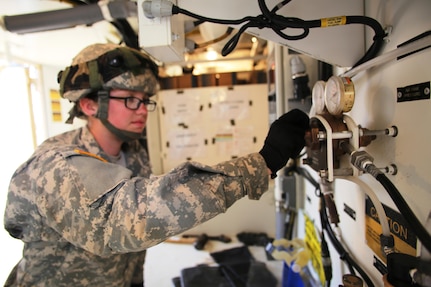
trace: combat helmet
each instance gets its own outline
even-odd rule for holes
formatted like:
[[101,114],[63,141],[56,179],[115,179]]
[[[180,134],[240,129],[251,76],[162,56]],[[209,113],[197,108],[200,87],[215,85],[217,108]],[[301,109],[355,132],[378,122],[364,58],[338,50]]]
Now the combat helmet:
[[75,107],[69,112],[70,115],[66,123],[72,123],[74,118],[79,115],[76,108],[78,100],[96,92],[98,93],[98,100],[99,108],[96,115],[105,125],[109,129],[122,139],[129,140],[132,138],[138,138],[140,135],[119,130],[112,126],[107,119],[108,115],[109,93],[110,89],[124,89],[143,92],[147,95],[151,96],[157,93],[159,89],[158,67],[149,56],[135,49],[115,44],[92,44],[80,51],[74,58],[71,65],[58,73],[58,81],[60,85],[60,95],[64,98],[75,103]]

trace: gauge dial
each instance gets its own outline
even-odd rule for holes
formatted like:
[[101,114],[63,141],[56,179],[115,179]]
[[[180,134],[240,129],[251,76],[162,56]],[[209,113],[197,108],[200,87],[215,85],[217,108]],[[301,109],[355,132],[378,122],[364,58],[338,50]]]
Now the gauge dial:
[[355,95],[354,90],[354,86],[350,78],[344,77],[333,76],[328,79],[326,84],[325,91],[325,101],[326,107],[329,113],[333,115],[341,115],[342,113],[349,112],[352,108],[354,103]]
[[325,107],[325,101],[324,97],[325,85],[326,85],[325,81],[318,80],[314,85],[312,91],[312,104],[314,108],[314,110],[316,114],[320,114],[324,111]]

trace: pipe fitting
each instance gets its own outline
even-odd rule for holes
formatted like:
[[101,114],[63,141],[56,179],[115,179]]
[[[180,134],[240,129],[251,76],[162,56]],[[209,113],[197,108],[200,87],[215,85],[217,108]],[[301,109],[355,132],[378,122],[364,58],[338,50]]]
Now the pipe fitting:
[[372,164],[373,164],[374,159],[367,153],[364,151],[355,151],[351,153],[351,163],[356,167],[362,171],[367,172],[367,167]]
[[173,3],[169,1],[165,0],[153,0],[149,1],[145,1],[142,3],[142,7],[144,12],[144,14],[148,19],[152,19],[158,17],[163,17],[170,16],[172,15],[172,11]]

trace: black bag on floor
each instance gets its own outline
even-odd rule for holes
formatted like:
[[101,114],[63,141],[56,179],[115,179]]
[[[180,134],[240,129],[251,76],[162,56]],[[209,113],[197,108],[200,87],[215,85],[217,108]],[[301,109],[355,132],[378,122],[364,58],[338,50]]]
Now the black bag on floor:
[[277,281],[273,274],[266,267],[265,263],[256,261],[246,246],[242,246],[210,254],[220,266],[210,266],[204,265],[181,270],[181,287],[263,287],[276,287]]

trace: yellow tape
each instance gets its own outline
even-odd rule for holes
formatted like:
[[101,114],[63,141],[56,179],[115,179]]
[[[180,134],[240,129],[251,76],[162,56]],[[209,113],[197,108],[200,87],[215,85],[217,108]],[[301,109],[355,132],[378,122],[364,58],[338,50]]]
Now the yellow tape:
[[318,233],[313,222],[310,217],[304,214],[305,222],[305,242],[307,247],[310,252],[311,261],[312,265],[319,277],[321,283],[323,287],[325,284],[325,277],[322,260],[321,253],[321,249],[320,240],[318,236]]
[[92,157],[100,160],[104,162],[108,162],[108,161],[101,157],[96,155],[97,154],[95,154],[88,152],[78,149],[74,149],[74,151],[80,154]]
[[334,26],[345,25],[346,23],[346,16],[338,16],[336,17],[322,18],[321,21],[321,27],[329,27]]

